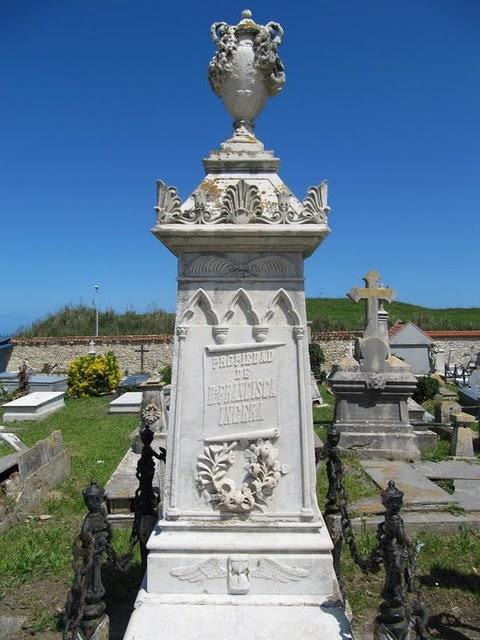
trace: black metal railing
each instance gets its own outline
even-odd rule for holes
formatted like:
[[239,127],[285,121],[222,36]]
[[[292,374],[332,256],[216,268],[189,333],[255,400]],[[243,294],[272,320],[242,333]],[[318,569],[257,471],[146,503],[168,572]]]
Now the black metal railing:
[[73,545],[73,562],[74,578],[65,606],[63,640],[89,640],[105,618],[105,589],[102,582],[101,568],[104,557],[124,573],[131,565],[135,548],[139,544],[143,573],[146,569],[147,553],[146,544],[158,518],[158,506],[159,498],[152,487],[155,473],[155,459],[165,462],[165,449],[161,448],[158,454],[151,446],[154,435],[147,424],[140,433],[143,446],[136,472],[138,484],[134,499],[134,517],[127,551],[123,555],[118,554],[112,545],[112,531],[104,504],[104,489],[93,480],[83,492],[83,498],[88,511],[83,521],[81,530]]
[[384,521],[377,527],[375,545],[368,555],[362,555],[356,539],[349,508],[348,497],[344,484],[344,469],[338,445],[340,437],[333,425],[329,428],[327,440],[322,457],[326,460],[328,487],[324,518],[334,545],[332,554],[334,567],[342,593],[345,593],[341,572],[341,556],[344,541],[348,544],[353,561],[357,564],[363,573],[378,573],[383,566],[385,573],[385,578],[381,596],[382,600],[374,625],[374,640],[405,640],[414,632],[418,640],[426,640],[426,610],[422,603],[420,594],[416,589],[414,577],[418,547],[407,537],[401,513],[403,502],[403,494],[391,480],[381,495],[385,511]]

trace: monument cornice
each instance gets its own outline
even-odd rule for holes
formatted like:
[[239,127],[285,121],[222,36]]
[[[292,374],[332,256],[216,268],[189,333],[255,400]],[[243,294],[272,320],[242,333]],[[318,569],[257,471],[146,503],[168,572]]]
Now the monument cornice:
[[157,225],[150,231],[175,255],[190,252],[228,251],[257,252],[286,252],[299,253],[308,258],[322,242],[331,230],[326,224],[280,225],[256,225],[252,224],[220,225],[213,226],[168,224]]

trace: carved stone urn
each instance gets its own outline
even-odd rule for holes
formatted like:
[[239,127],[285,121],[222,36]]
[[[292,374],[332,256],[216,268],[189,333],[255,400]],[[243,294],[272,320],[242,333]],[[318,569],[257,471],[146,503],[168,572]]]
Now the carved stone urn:
[[269,96],[274,96],[281,90],[285,81],[284,68],[278,54],[278,47],[282,41],[283,29],[278,23],[270,22],[264,26],[255,23],[250,10],[243,10],[241,20],[235,27],[223,22],[215,22],[211,28],[212,38],[218,50],[209,64],[209,79],[211,87],[217,96],[221,97],[234,122],[235,135],[252,135],[255,119],[264,107]]

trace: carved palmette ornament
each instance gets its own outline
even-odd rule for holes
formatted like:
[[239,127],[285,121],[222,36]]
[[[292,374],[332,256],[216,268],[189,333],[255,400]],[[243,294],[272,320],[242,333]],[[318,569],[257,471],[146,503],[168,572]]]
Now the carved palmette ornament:
[[307,195],[303,202],[303,212],[301,218],[300,223],[310,222],[321,223],[325,223],[327,220],[327,216],[330,209],[327,204],[328,192],[328,184],[326,180],[315,187],[310,187],[308,190]]
[[225,216],[228,222],[236,224],[246,224],[256,220],[255,219],[262,214],[262,207],[258,187],[254,185],[249,185],[246,181],[242,179],[237,184],[227,187],[223,201],[222,212]]
[[272,495],[281,477],[289,472],[289,465],[281,465],[276,457],[278,453],[269,440],[258,439],[247,448],[244,455],[248,462],[245,468],[247,475],[242,485],[238,487],[235,481],[227,475],[229,469],[236,461],[236,452],[237,442],[207,445],[199,456],[197,462],[197,486],[208,502],[212,503],[222,510],[231,512],[248,513],[255,509],[266,511],[266,502]]
[[181,200],[175,187],[166,185],[163,181],[159,180],[157,182],[157,204],[154,208],[157,214],[157,223],[162,224],[167,224],[176,221],[180,215]]
[[330,208],[327,203],[328,187],[326,180],[316,187],[310,187],[300,209],[296,211],[292,206],[292,194],[286,190],[278,190],[277,195],[277,207],[268,208],[263,206],[259,190],[257,186],[242,179],[236,183],[228,186],[219,206],[209,203],[206,194],[201,188],[193,193],[193,208],[181,209],[181,202],[175,187],[168,186],[160,180],[157,183],[157,224],[202,224],[206,225],[227,224],[244,224],[259,223],[275,225],[326,224]]

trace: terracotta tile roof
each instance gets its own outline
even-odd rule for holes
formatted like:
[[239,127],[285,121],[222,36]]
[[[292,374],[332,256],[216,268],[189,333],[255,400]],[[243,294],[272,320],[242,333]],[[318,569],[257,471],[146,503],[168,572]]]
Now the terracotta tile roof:
[[389,337],[392,337],[397,334],[400,330],[404,328],[407,323],[402,322],[398,322],[389,328]]
[[168,344],[173,342],[173,335],[119,335],[115,336],[100,336],[96,337],[90,336],[74,336],[52,337],[16,337],[11,340],[12,344],[17,345],[32,345],[65,344],[73,345],[76,344],[88,344],[93,340],[95,344],[99,345],[104,344],[126,344],[159,343]]
[[434,338],[434,337],[439,338],[480,338],[480,329],[476,330],[426,330],[425,332],[429,337]]

